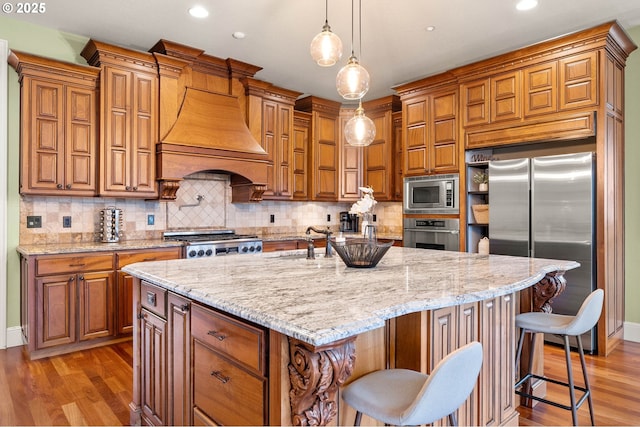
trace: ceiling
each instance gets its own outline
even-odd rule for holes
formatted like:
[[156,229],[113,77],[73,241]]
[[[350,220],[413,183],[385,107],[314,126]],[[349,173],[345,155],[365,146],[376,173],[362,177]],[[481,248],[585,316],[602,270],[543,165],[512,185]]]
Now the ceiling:
[[[234,58],[263,68],[255,77],[281,87],[338,101],[343,101],[336,91],[335,76],[348,59],[351,48],[351,2],[347,0],[329,0],[329,25],[342,40],[345,51],[339,64],[326,68],[315,65],[309,54],[310,41],[323,27],[325,16],[325,0],[56,0],[46,3],[46,12],[38,15],[12,14],[12,18],[28,21],[65,32],[88,37],[101,41],[146,51],[162,38],[205,50],[208,54],[222,58]],[[371,76],[371,87],[364,99],[369,100],[394,93],[391,87],[535,43],[615,19],[626,29],[640,24],[640,0],[540,0],[537,8],[524,13],[515,9],[516,0],[362,0],[362,49],[360,53],[358,38],[358,1],[355,2],[355,53]],[[195,19],[186,12],[194,4],[205,6],[210,13],[206,19]],[[240,30],[246,34],[245,39],[234,39],[231,34]],[[427,26],[435,26],[435,31],[426,31]]]

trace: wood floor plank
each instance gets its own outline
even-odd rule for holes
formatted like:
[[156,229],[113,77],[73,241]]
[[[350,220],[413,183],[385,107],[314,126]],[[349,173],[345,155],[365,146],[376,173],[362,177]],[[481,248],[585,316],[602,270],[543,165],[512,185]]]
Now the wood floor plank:
[[[132,342],[126,342],[104,347],[29,362],[21,348],[0,350],[0,425],[128,425],[132,388]],[[640,396],[640,343],[624,342],[608,358],[586,355],[590,382],[592,386],[596,420],[597,425],[640,425],[640,407],[637,396]],[[521,426],[548,425],[571,425],[571,412],[539,403],[534,409],[519,407]],[[545,371],[547,375],[566,379],[563,349],[553,346],[545,346]],[[548,397],[552,399],[566,399],[566,389],[549,387]],[[578,412],[580,425],[590,424],[586,402]],[[582,384],[579,358],[574,354],[573,372],[577,382]]]

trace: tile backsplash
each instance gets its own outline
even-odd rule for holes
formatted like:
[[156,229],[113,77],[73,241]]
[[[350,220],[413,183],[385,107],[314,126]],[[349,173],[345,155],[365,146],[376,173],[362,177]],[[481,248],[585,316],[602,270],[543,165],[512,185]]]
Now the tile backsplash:
[[[339,225],[339,212],[349,210],[352,203],[263,201],[258,203],[231,203],[231,191],[228,174],[198,173],[187,177],[182,182],[175,201],[167,202],[136,200],[138,199],[22,196],[20,203],[20,244],[69,243],[100,240],[98,227],[100,210],[109,207],[122,208],[124,219],[122,240],[159,239],[166,230],[231,228],[242,234],[302,234],[309,225],[324,227],[329,226],[337,232]],[[379,202],[375,209],[379,232],[402,234],[402,205],[398,202]],[[27,216],[42,216],[42,228],[27,228]],[[71,228],[63,227],[63,216],[71,216]],[[153,215],[153,225],[148,224],[149,215]],[[270,222],[272,214],[274,222]]]

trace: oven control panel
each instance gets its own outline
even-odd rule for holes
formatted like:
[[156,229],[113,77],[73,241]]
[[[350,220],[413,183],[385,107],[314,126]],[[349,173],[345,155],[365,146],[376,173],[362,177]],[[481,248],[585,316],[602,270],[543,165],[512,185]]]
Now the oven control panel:
[[205,243],[191,244],[186,247],[186,258],[196,258],[225,255],[238,254],[256,254],[262,252],[262,242],[259,240],[256,241],[246,242],[235,242],[231,241],[213,244],[211,243]]

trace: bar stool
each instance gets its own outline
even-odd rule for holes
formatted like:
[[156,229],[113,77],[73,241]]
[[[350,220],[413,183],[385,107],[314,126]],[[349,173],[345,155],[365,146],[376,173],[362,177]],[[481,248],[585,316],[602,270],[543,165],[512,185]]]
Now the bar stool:
[[[595,425],[591,392],[587,376],[586,367],[582,343],[580,336],[594,327],[599,319],[603,305],[604,293],[602,288],[594,291],[586,298],[577,314],[573,316],[536,312],[521,313],[516,316],[516,327],[522,328],[518,345],[516,359],[516,367],[520,360],[525,334],[545,333],[554,334],[563,338],[565,352],[567,372],[567,382],[536,375],[532,373],[532,365],[533,357],[529,357],[528,373],[515,384],[516,393],[525,397],[561,408],[572,412],[573,426],[577,425],[577,410],[587,399],[591,421],[591,425]],[[528,393],[522,386],[533,378],[564,386],[569,388],[570,406],[551,401]],[[581,387],[574,384],[572,372],[569,339],[570,335],[576,337],[585,386]],[[581,391],[583,395],[576,401],[576,390]],[[531,355],[534,351],[535,340],[531,339]]]
[[448,415],[450,425],[457,426],[457,421],[455,412],[469,396],[475,386],[482,363],[482,345],[477,342],[472,342],[447,355],[435,368],[430,375],[406,369],[391,369],[376,371],[359,378],[343,389],[342,396],[345,402],[357,411],[354,425],[360,426],[362,412],[388,425],[414,425],[429,424]]

